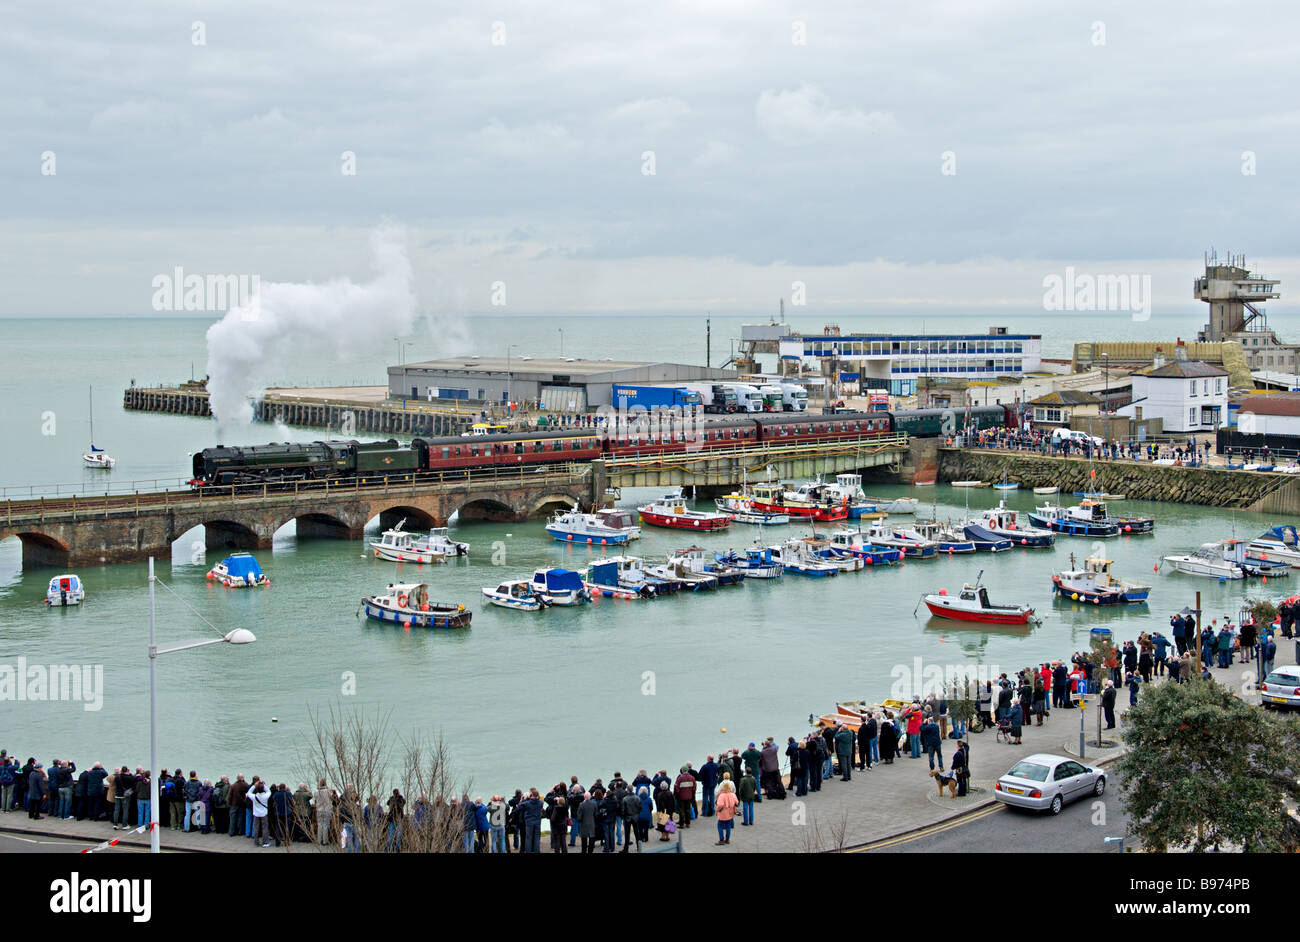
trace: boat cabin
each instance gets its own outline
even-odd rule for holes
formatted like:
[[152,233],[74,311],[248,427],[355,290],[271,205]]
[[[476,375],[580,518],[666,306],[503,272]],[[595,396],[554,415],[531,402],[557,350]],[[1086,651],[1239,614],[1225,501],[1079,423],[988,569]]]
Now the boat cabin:
[[596,512],[596,516],[603,525],[615,529],[629,529],[636,526],[636,521],[632,514],[626,510],[604,509]]
[[981,608],[991,608],[987,593],[987,587],[981,586],[965,585],[959,596],[959,600],[977,602]]

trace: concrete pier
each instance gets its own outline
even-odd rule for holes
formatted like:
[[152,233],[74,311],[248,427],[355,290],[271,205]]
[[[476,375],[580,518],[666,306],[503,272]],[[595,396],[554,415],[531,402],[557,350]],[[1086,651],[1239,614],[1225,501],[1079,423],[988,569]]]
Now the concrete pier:
[[[473,413],[447,411],[415,399],[403,405],[385,399],[383,387],[340,387],[318,389],[268,390],[252,402],[254,418],[263,422],[330,429],[345,439],[365,432],[430,437],[459,435],[477,420]],[[201,386],[188,384],[177,387],[129,387],[124,392],[123,405],[126,410],[204,417],[211,415],[209,395]]]

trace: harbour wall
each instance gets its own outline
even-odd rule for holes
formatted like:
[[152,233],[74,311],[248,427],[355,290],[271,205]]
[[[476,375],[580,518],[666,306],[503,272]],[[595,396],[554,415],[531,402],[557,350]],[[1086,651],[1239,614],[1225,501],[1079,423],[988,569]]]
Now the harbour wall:
[[[475,419],[470,415],[335,399],[268,394],[251,402],[255,420],[266,422],[281,422],[287,425],[332,429],[346,439],[363,432],[390,434],[436,436],[458,435],[469,428]],[[207,390],[192,388],[159,388],[129,387],[124,392],[123,407],[128,410],[205,417],[212,415]]]
[[1297,476],[1207,468],[1192,468],[1123,461],[1112,462],[1038,455],[1031,453],[940,447],[938,480],[945,482],[957,480],[977,480],[998,483],[1004,478],[1025,488],[1058,486],[1064,494],[1092,490],[1125,495],[1131,499],[1154,500],[1242,509],[1261,512],[1300,515],[1300,481]]

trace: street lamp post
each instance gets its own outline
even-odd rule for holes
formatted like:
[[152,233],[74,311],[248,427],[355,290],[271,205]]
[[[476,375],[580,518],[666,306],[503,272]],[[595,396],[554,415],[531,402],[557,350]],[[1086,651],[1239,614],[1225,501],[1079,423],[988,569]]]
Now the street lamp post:
[[149,557],[149,578],[150,614],[149,624],[150,696],[150,837],[151,853],[160,853],[159,814],[159,783],[157,757],[157,736],[156,681],[155,662],[158,655],[221,643],[242,644],[253,643],[256,639],[252,632],[245,629],[235,629],[220,637],[158,646],[155,640],[155,590],[154,559]]

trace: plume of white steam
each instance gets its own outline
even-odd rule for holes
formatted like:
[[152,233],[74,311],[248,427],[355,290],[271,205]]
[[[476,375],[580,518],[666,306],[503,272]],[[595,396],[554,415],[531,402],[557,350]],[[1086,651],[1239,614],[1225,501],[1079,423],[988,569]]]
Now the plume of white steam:
[[375,355],[396,336],[408,336],[416,320],[416,301],[412,284],[412,269],[405,246],[404,232],[387,224],[375,230],[370,241],[372,280],[359,285],[344,277],[321,284],[261,283],[257,296],[232,309],[206,332],[208,387],[212,414],[223,432],[251,423],[253,415],[249,399],[284,372],[286,363],[319,361],[342,363]]

